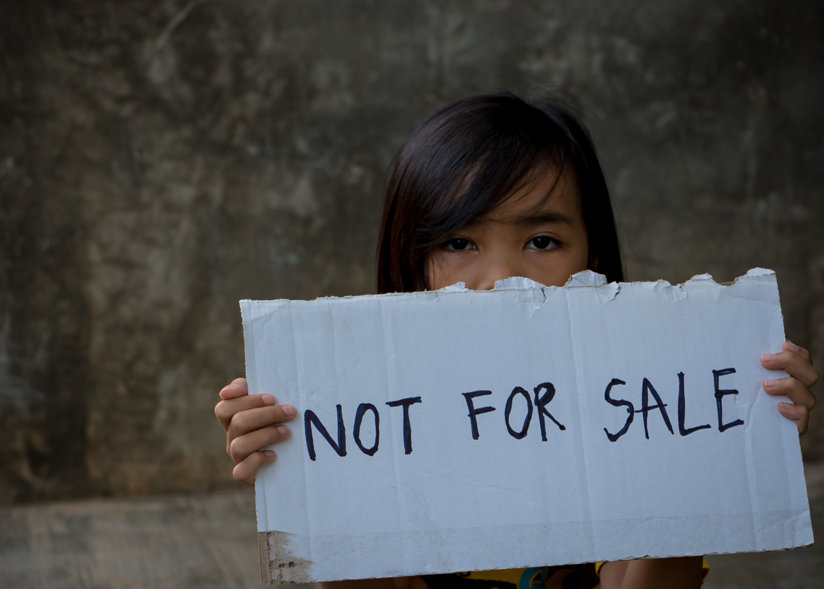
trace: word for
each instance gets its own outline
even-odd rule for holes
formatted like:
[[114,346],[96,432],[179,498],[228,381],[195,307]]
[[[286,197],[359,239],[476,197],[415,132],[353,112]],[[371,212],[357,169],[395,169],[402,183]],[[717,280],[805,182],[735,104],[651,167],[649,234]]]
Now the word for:
[[[557,425],[560,430],[566,429],[545,407],[555,397],[555,388],[552,383],[546,382],[538,385],[533,389],[534,395],[534,403],[528,392],[518,385],[514,388],[507,399],[504,412],[506,426],[509,434],[516,439],[523,439],[527,434],[535,408],[538,414],[542,440],[547,442],[546,417]],[[474,400],[479,397],[493,394],[491,390],[480,390],[471,392],[463,393],[468,409],[468,413],[471,423],[471,430],[473,439],[479,439],[479,434],[477,420],[477,415],[491,412],[497,409],[491,406],[475,407]],[[523,399],[526,405],[526,412],[523,422],[518,429],[513,428],[510,420],[512,409],[516,399]]]

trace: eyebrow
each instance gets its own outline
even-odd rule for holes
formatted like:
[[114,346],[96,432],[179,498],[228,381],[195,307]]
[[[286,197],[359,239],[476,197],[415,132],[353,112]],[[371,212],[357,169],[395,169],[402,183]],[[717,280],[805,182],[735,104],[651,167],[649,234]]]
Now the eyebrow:
[[497,219],[486,219],[490,221],[512,223],[517,225],[529,227],[546,224],[561,224],[572,225],[572,218],[563,213],[552,210],[540,211],[533,213],[529,213],[521,215],[513,215]]
[[529,214],[512,218],[512,222],[521,225],[556,224],[572,224],[572,220],[569,216],[557,211],[544,211],[533,214]]

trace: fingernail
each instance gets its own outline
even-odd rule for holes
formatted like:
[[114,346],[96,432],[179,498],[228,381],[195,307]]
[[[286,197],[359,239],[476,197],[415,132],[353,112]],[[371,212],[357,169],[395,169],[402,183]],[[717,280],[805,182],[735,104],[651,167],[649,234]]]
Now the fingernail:
[[275,452],[273,450],[267,449],[265,450],[263,450],[263,452],[266,456],[271,458],[271,457],[275,456]]
[[796,421],[798,419],[794,417],[792,409],[793,403],[781,402],[778,405],[778,409],[781,414],[787,418]]
[[261,394],[261,399],[264,405],[274,405],[275,403],[275,398],[273,395],[269,394]]
[[283,438],[285,438],[289,436],[289,430],[286,426],[280,425],[277,428],[279,435]]
[[297,414],[296,408],[290,405],[286,404],[280,406],[286,416],[289,417],[293,417]]
[[775,354],[762,354],[761,357],[761,361],[764,362],[768,362],[772,360],[775,356]]
[[775,380],[765,380],[763,384],[764,388],[767,389],[774,389],[777,385],[777,381]]
[[786,342],[786,346],[787,350],[793,353],[798,353],[800,350],[799,346],[796,345],[792,342],[788,340]]

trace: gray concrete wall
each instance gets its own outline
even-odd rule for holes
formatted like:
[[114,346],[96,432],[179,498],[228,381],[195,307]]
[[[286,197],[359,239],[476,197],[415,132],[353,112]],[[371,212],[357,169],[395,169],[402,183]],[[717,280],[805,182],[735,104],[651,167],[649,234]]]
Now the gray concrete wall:
[[[799,0],[720,0],[714,3],[600,0],[455,2],[383,0],[60,2],[2,0],[0,11],[0,427],[0,502],[209,489],[229,483],[230,465],[212,409],[220,386],[244,370],[238,300],[373,292],[373,251],[386,166],[412,128],[431,110],[461,95],[504,88],[527,93],[560,88],[579,96],[595,136],[613,193],[630,278],[681,281],[705,271],[727,281],[757,265],[778,270],[788,334],[824,361],[824,255],[821,233],[824,76],[824,4]],[[803,444],[808,461],[824,457],[823,417],[818,414]]]

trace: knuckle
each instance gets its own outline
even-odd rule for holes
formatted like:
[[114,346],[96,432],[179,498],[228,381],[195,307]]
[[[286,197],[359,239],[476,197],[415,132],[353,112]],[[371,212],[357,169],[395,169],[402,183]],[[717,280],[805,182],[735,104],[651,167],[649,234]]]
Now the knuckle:
[[249,481],[249,477],[246,469],[244,465],[238,464],[233,468],[232,475],[235,480],[249,486],[253,483],[253,479]]
[[243,439],[239,437],[231,440],[228,444],[228,455],[237,463],[241,462],[249,454],[246,450],[246,445]]
[[220,401],[215,405],[214,409],[214,413],[217,418],[222,422],[227,421],[231,416],[231,415],[226,405],[225,401]]
[[231,397],[232,395],[231,394],[234,390],[236,387],[235,381],[231,383],[226,385],[219,391],[219,395],[222,397],[224,392],[225,393],[229,393]]
[[249,425],[250,419],[248,413],[243,411],[234,414],[229,422],[227,432],[228,430],[233,437],[237,437],[239,434],[244,433],[249,429]]

